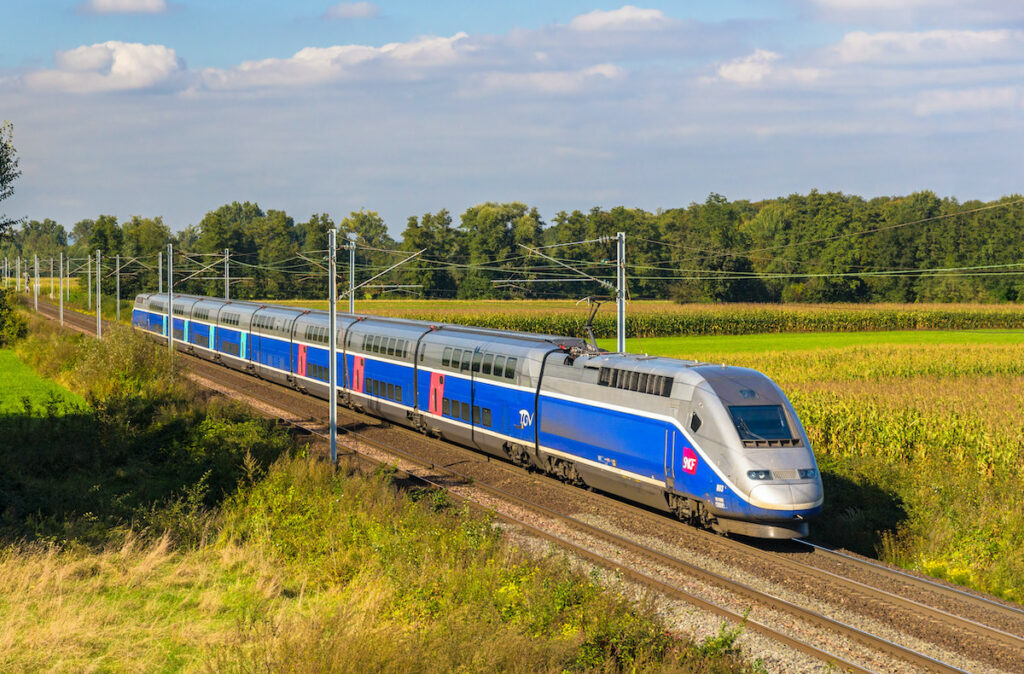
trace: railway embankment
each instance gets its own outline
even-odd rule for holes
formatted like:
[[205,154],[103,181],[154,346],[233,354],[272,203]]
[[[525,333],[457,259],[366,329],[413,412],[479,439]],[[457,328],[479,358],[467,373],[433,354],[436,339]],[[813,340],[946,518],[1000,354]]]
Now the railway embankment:
[[457,506],[441,492],[415,489],[386,470],[366,475],[344,466],[336,470],[308,453],[286,429],[189,383],[161,350],[126,330],[107,329],[102,343],[37,325],[16,353],[40,375],[74,392],[6,408],[1,412],[0,491],[4,500],[0,525],[0,617],[6,626],[0,639],[0,669],[150,669],[445,670],[457,669],[570,670],[747,671],[735,644],[737,631],[714,632],[704,638],[669,633],[652,606],[624,599],[556,554],[529,552],[504,533],[490,517]]

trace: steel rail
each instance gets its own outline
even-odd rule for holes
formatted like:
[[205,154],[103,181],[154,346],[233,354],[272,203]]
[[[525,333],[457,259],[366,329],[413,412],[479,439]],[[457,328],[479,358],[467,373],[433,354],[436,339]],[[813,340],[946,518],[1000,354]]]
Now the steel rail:
[[1024,608],[1017,608],[970,591],[944,584],[932,579],[911,574],[899,569],[895,569],[875,561],[854,556],[826,546],[798,538],[796,542],[812,548],[818,554],[837,557],[857,565],[868,567],[874,572],[886,575],[899,581],[919,584],[926,586],[929,591],[933,591],[958,600],[963,599],[983,605],[990,610],[995,610],[1017,619],[1024,618]]

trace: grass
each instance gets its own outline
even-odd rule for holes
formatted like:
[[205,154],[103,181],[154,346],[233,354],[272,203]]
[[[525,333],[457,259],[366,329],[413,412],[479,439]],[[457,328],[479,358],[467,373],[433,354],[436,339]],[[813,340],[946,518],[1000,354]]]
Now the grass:
[[0,349],[0,415],[25,411],[27,401],[30,408],[57,404],[54,409],[67,409],[65,403],[71,405],[84,405],[84,399],[51,381],[41,377],[33,370],[23,363],[11,349]]

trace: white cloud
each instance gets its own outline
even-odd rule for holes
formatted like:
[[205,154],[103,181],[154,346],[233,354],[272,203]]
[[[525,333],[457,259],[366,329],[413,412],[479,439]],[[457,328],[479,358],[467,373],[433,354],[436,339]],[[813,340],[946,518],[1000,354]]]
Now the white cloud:
[[206,69],[202,74],[203,83],[210,88],[236,88],[307,85],[338,80],[358,75],[361,69],[379,65],[373,75],[381,75],[380,67],[392,75],[415,78],[431,68],[453,65],[474,49],[468,42],[468,34],[461,32],[449,37],[427,37],[404,43],[391,43],[378,47],[359,45],[341,45],[322,48],[316,47],[303,48],[288,59],[269,59],[245,62],[232,69]]
[[868,33],[860,31],[848,33],[836,47],[836,51],[841,61],[848,63],[861,63],[870,62],[886,64],[903,63],[966,62],[988,59],[1013,57],[1024,59],[1024,31],[1004,30],[979,31],[961,30],[938,30],[914,32],[886,32]]
[[661,29],[673,24],[672,20],[659,10],[653,9],[643,9],[628,4],[619,9],[610,11],[596,10],[574,17],[569,24],[569,28],[580,31],[644,31]]
[[152,88],[170,83],[176,76],[182,75],[185,71],[184,63],[178,58],[174,50],[165,46],[110,41],[56,53],[56,69],[49,69],[27,74],[24,79],[30,89],[84,93]]
[[1024,19],[1024,3],[1012,0],[798,0],[803,4],[808,5],[818,14],[832,20],[866,22],[878,25],[904,24],[945,25],[979,24],[1002,25]]
[[86,0],[79,5],[80,11],[97,14],[122,13],[163,13],[167,11],[166,0]]
[[[757,49],[748,56],[735,59],[718,67],[716,72],[718,77],[723,80],[746,86],[752,86],[767,83],[809,84],[823,77],[826,71],[816,67],[797,67],[779,64],[782,55],[768,50]],[[713,82],[714,78],[700,78],[703,83]]]
[[955,90],[938,90],[924,92],[918,96],[914,109],[915,114],[922,116],[968,112],[982,112],[998,110],[1010,110],[1024,107],[1024,91],[1014,86]]
[[379,7],[371,2],[360,1],[362,2],[342,2],[328,9],[325,14],[325,18],[334,19],[352,19],[371,18],[376,17],[379,13]]
[[515,91],[536,92],[551,94],[569,94],[578,93],[595,84],[622,79],[626,72],[621,68],[612,64],[601,64],[579,70],[569,71],[518,72],[494,72],[483,75],[476,86],[465,93],[488,92],[511,92]]
[[780,54],[766,50],[757,49],[751,55],[736,59],[720,66],[717,71],[718,75],[723,79],[741,84],[758,84],[773,72],[773,63],[780,58]]

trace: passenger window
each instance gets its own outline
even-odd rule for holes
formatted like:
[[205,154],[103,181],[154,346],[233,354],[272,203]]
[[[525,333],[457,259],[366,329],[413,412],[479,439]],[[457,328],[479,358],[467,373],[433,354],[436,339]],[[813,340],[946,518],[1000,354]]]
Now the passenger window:
[[442,403],[442,414],[444,415],[451,416],[450,401],[451,400],[447,398],[443,398]]
[[463,351],[462,357],[461,370],[467,370],[469,369],[472,357],[472,352],[467,349]]
[[473,405],[472,410],[473,424],[480,424],[481,422],[480,411],[480,407]]
[[462,350],[460,349],[455,349],[452,356],[451,363],[451,367],[458,369],[460,365]]
[[492,354],[488,354],[484,356],[482,364],[482,373],[487,375],[491,374],[492,369],[492,365],[494,356]]
[[395,388],[393,383],[387,383],[387,393],[386,397],[391,400],[395,400]]
[[402,385],[395,385],[395,400],[399,402],[403,401]]
[[470,421],[470,405],[465,402],[461,402],[461,420],[468,422]]
[[647,388],[648,373],[640,373],[639,378],[638,385],[636,389],[640,392],[646,392]]
[[504,374],[505,378],[513,378],[516,370],[517,358],[507,358]]
[[482,422],[484,426],[489,427],[491,426],[492,422],[491,410],[488,408],[483,408],[482,415]]
[[387,341],[386,351],[386,355],[392,356],[395,355],[395,348],[396,338],[388,338]]
[[495,356],[494,362],[493,371],[494,376],[503,376],[503,370],[505,361],[505,357],[501,356]]
[[366,335],[364,336],[363,345],[363,351],[367,351],[367,353],[370,349],[371,340],[371,336],[370,335]]
[[474,353],[472,363],[472,372],[479,372],[482,359],[482,354],[478,352]]
[[598,381],[599,385],[608,386],[610,382],[611,377],[611,373],[610,368],[606,367],[601,367],[600,369]]
[[442,366],[449,366],[451,361],[452,351],[452,347],[445,347],[443,352],[442,359]]

